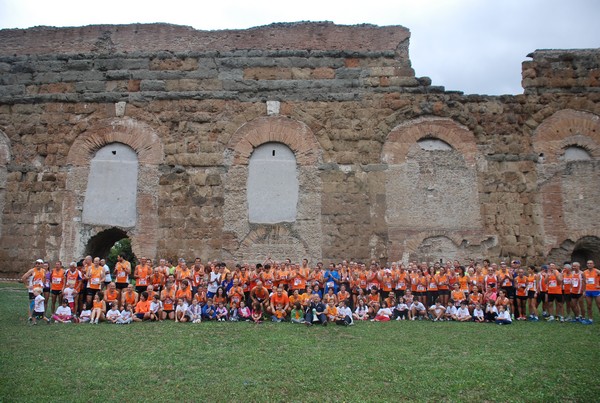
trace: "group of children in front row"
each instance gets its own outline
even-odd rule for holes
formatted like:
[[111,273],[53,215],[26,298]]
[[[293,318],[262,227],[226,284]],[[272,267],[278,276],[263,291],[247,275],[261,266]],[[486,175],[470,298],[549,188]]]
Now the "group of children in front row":
[[[230,304],[229,309],[222,300],[215,304],[213,298],[208,298],[205,304],[201,304],[197,298],[193,298],[190,305],[185,298],[178,298],[176,306],[166,310],[158,293],[153,293],[152,298],[144,290],[136,304],[126,303],[119,309],[118,303],[110,303],[108,308],[101,292],[96,294],[90,308],[85,303],[78,317],[74,312],[73,302],[65,298],[50,318],[57,323],[83,323],[98,324],[100,320],[116,324],[125,324],[144,321],[161,321],[167,318],[172,319],[176,322],[186,322],[199,323],[204,320],[225,321],[249,321],[260,324],[269,314],[273,322],[289,321],[293,323],[303,323],[309,326],[316,322],[326,326],[329,321],[341,325],[353,325],[355,320],[366,320],[382,322],[393,320],[419,320],[473,322],[491,322],[499,324],[512,324],[507,297],[501,291],[495,301],[489,299],[484,309],[480,303],[469,304],[466,300],[455,302],[451,299],[445,307],[438,298],[433,306],[428,308],[420,301],[414,298],[409,290],[397,303],[391,295],[379,304],[370,304],[367,298],[360,298],[353,313],[345,300],[323,299],[316,293],[311,295],[306,304],[295,302],[291,308],[288,302],[284,308],[283,301],[273,305],[268,309],[262,309],[267,305],[254,301],[251,310],[243,300]],[[45,308],[41,288],[34,288],[32,324],[43,318],[49,324],[51,320],[44,316]],[[269,300],[272,302],[276,292],[281,296],[282,290],[271,293]],[[289,301],[286,291],[284,301]]]

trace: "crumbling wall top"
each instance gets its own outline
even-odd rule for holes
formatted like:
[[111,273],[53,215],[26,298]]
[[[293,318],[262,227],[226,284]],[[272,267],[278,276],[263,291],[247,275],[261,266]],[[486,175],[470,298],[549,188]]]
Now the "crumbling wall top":
[[197,30],[191,27],[160,23],[155,24],[101,25],[61,28],[43,26],[26,29],[10,29],[0,30],[0,55],[7,56],[66,53],[66,54],[97,52],[104,53],[169,51],[174,52],[189,52],[245,50],[252,49],[275,50],[321,50],[370,51],[394,51],[411,36],[409,30],[401,26],[349,25],[337,25],[331,22],[299,22],[295,23],[279,23],[242,30],[221,30],[207,31]]

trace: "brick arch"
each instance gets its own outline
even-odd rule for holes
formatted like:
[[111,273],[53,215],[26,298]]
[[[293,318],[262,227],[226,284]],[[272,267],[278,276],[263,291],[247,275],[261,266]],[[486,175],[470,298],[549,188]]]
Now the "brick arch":
[[404,123],[397,126],[389,133],[382,151],[382,162],[390,164],[400,164],[405,162],[409,149],[419,140],[426,138],[435,138],[444,141],[463,155],[467,163],[474,164],[477,152],[475,137],[471,131],[464,126],[460,125],[451,119],[443,118],[421,118]]
[[600,158],[600,116],[591,113],[569,109],[565,109],[557,112],[542,122],[535,131],[533,137],[533,145],[534,151],[538,154],[544,154],[544,161],[551,163],[555,163],[564,153],[565,148],[569,146],[578,146],[584,148],[595,159]]
[[294,152],[298,164],[302,166],[313,165],[317,163],[320,157],[321,151],[320,147],[311,129],[304,123],[285,117],[260,117],[245,124],[238,129],[232,137],[227,147],[227,150],[233,151],[233,164],[238,165],[247,165],[250,157],[254,149],[262,144],[269,142],[279,142],[288,146]]
[[138,159],[138,170],[136,208],[137,213],[136,224],[130,228],[121,228],[132,239],[132,247],[136,255],[155,256],[158,245],[158,204],[159,166],[164,158],[162,141],[156,132],[148,125],[129,118],[112,118],[101,120],[93,124],[75,140],[68,153],[67,190],[64,195],[62,206],[62,235],[60,256],[64,261],[82,255],[90,238],[100,232],[114,226],[110,225],[94,225],[82,223],[82,213],[91,161],[95,153],[101,148],[109,144],[117,142],[129,146],[136,152]]
[[130,118],[114,118],[102,120],[89,127],[87,131],[76,139],[69,151],[67,158],[67,163],[74,166],[84,166],[88,165],[95,152],[104,146],[116,142],[122,143],[131,147],[137,154],[140,165],[158,165],[163,161],[164,155],[162,142],[157,134],[152,128],[145,124]]

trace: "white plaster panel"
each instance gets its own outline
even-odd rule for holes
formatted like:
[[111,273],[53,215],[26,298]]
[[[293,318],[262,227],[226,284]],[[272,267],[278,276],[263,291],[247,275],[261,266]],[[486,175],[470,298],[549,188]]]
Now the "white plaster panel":
[[83,222],[87,224],[106,225],[111,225],[123,227],[131,227],[136,225],[136,203],[138,168],[138,159],[135,151],[128,146],[120,143],[112,143],[100,149],[91,161],[82,215]]
[[296,221],[299,187],[296,160],[294,154],[286,145],[279,143],[266,143],[256,148],[249,159],[249,169],[247,185],[247,195],[249,214],[249,222],[254,223],[266,223],[271,224],[281,222],[292,222]]

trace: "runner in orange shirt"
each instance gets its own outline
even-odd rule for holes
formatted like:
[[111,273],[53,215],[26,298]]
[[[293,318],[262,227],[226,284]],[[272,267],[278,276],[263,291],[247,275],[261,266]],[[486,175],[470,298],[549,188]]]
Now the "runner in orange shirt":
[[138,294],[147,290],[147,287],[150,283],[151,268],[148,265],[147,260],[144,256],[140,260],[140,264],[136,266],[134,273],[134,277],[136,280],[136,291]]
[[555,321],[554,313],[562,322],[564,321],[563,314],[563,305],[562,284],[563,278],[561,273],[557,266],[551,262],[546,280],[546,284],[548,288],[548,311],[549,315],[548,321]]
[[161,292],[161,300],[163,304],[162,319],[164,320],[168,319],[172,320],[176,319],[175,318],[176,290],[175,289],[172,282],[167,281],[165,288]]
[[572,266],[571,279],[571,308],[574,314],[574,318],[571,322],[581,322],[583,318],[581,318],[584,313],[584,304],[583,306],[584,299],[582,298],[583,292],[584,280],[583,273],[580,269],[580,262],[573,262]]
[[595,269],[594,261],[588,260],[586,264],[587,268],[583,273],[584,281],[584,286],[583,290],[586,298],[588,319],[581,322],[585,324],[593,324],[593,313],[592,315],[594,300],[599,310],[600,310],[600,272],[596,267]]
[[58,296],[60,301],[62,299],[61,295],[65,285],[65,272],[60,261],[57,261],[51,273],[51,284],[52,306],[52,313],[56,312],[56,302]]
[[527,320],[526,312],[526,308],[528,296],[528,278],[524,274],[524,270],[520,267],[517,272],[517,275],[514,280],[516,287],[516,294],[517,302],[519,306],[519,315],[517,320]]

